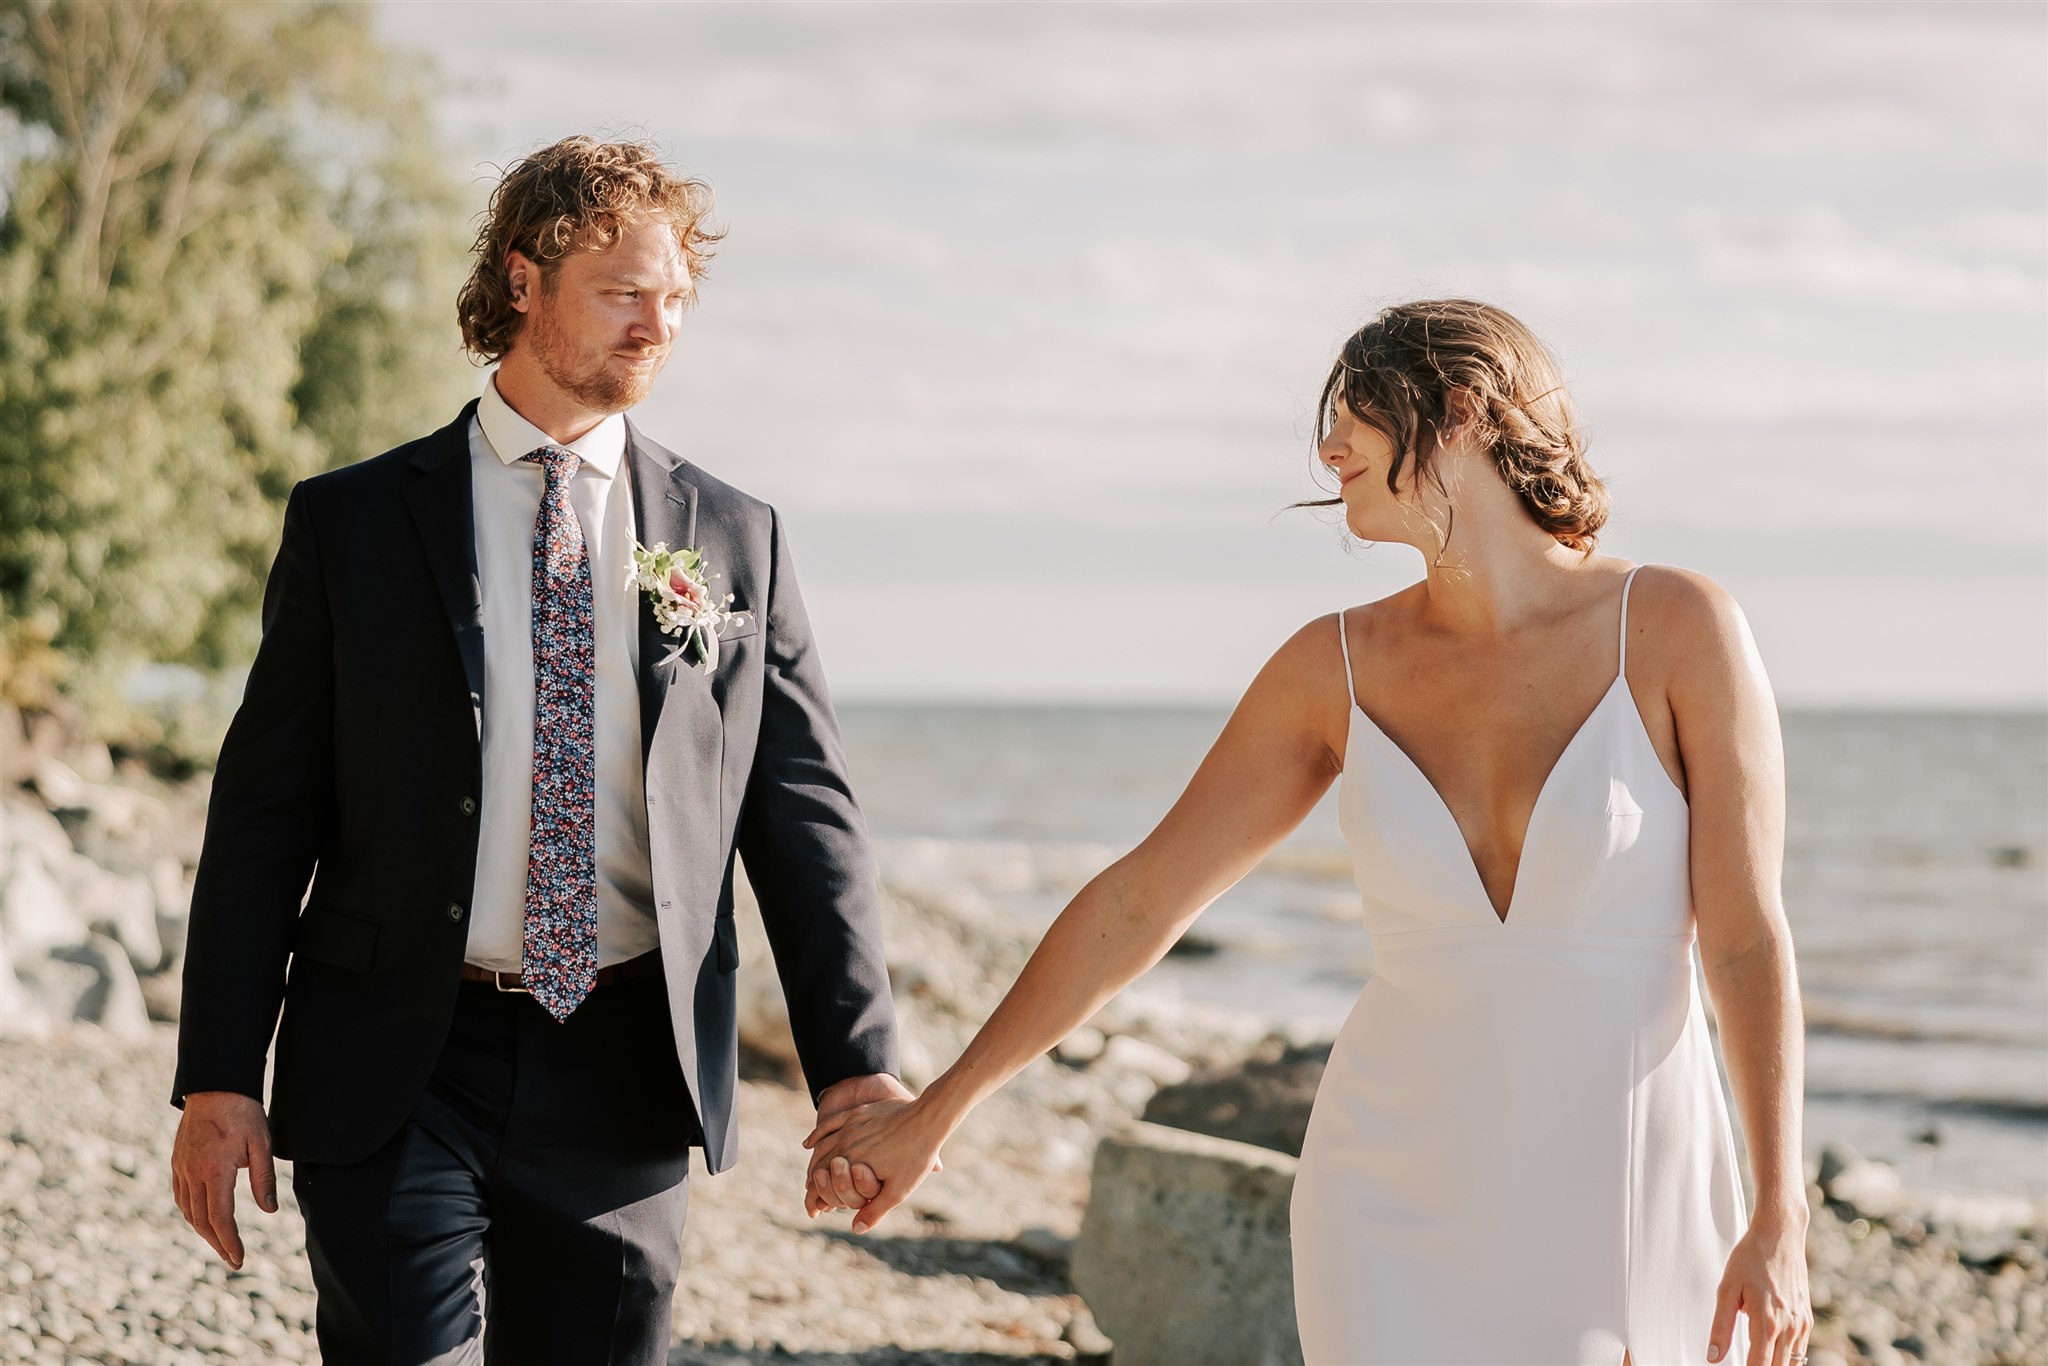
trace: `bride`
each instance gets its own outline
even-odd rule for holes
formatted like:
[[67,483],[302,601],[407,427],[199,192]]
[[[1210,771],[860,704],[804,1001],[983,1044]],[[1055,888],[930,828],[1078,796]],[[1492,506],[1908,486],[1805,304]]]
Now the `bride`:
[[[1294,1278],[1301,1342],[1308,1362],[1802,1363],[1811,1324],[1804,1253],[1807,1214],[1800,1160],[1801,1022],[1780,886],[1784,812],[1781,747],[1773,698],[1742,613],[1717,584],[1682,569],[1631,566],[1594,549],[1608,507],[1554,359],[1518,319],[1473,301],[1439,300],[1390,307],[1348,340],[1322,391],[1318,454],[1355,536],[1417,547],[1425,577],[1394,595],[1307,623],[1266,662],[1182,796],[1149,836],[1075,895],[963,1055],[916,1100],[880,1102],[824,1120],[810,1136],[809,1208],[854,1207],[856,1232],[874,1227],[923,1180],[967,1112],[1153,964],[1213,899],[1254,868],[1338,782],[1340,826],[1353,861],[1376,969],[1335,1040],[1304,1141],[1292,1205]],[[1747,1212],[1696,976],[1709,990],[1755,1181]]]

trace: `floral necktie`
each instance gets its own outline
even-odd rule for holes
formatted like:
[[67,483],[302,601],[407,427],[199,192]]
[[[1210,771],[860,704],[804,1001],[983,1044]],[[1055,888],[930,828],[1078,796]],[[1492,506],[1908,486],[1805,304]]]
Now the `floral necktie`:
[[585,541],[568,493],[580,458],[573,452],[550,444],[522,457],[542,465],[547,480],[533,534],[532,633],[535,696],[531,833],[523,939],[523,985],[556,1020],[566,1020],[591,989],[597,968],[597,935],[594,794],[594,652],[592,583]]

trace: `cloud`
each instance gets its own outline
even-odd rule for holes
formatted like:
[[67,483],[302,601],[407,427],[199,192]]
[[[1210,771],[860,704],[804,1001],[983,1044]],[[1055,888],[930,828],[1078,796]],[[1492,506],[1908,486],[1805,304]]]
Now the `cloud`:
[[[1069,658],[1027,661],[1018,687],[1224,694],[1257,659],[1209,652],[1194,673],[1169,644],[1202,624],[1172,588],[1227,548],[1259,565],[1260,588],[1231,610],[1285,617],[1397,584],[1410,558],[1332,559],[1334,537],[1275,512],[1315,492],[1307,471],[1307,410],[1340,339],[1385,302],[1452,293],[1487,298],[1525,316],[1560,354],[1617,495],[1616,548],[1724,572],[1764,556],[1782,567],[1764,588],[1806,601],[1833,592],[1838,621],[1874,621],[1995,542],[2004,574],[2041,551],[2048,384],[2048,78],[2040,63],[2048,12],[2025,6],[500,6],[400,5],[382,11],[392,34],[433,47],[461,77],[442,104],[469,164],[493,165],[573,129],[645,131],[715,185],[730,234],[668,374],[637,420],[711,469],[778,503],[802,532],[806,565],[888,561],[893,592],[988,604],[990,650],[1032,601],[1044,557],[1071,558],[1085,593],[1147,620],[1136,650],[1105,626]],[[947,666],[858,637],[845,652],[864,688],[948,677]],[[1882,650],[1847,638],[1840,667],[1804,654],[1785,691],[1805,698],[1882,669]],[[1958,690],[2034,668],[2010,641],[1986,640],[1946,662]],[[821,632],[860,607],[860,575],[844,591],[806,579]],[[1866,549],[1859,578],[1784,550],[1805,540]],[[1996,600],[2048,615],[2048,583],[2021,574]],[[1885,556],[1905,527],[1926,553]]]
[[485,27],[461,7],[410,6],[387,12],[387,23],[508,76],[507,99],[545,89],[550,103],[681,113],[680,137],[821,146],[968,148],[976,153],[1162,149],[1173,156],[1264,155],[1279,147],[1334,147],[1359,139],[1415,143],[1421,151],[1542,118],[1515,150],[1543,160],[1562,143],[1585,138],[1663,146],[1705,130],[1720,144],[1805,161],[1816,148],[1881,138],[1896,154],[1956,156],[1959,126],[1995,143],[2025,140],[2040,82],[2041,14],[2025,7],[1725,7],[1143,6],[589,6],[499,10]]
[[1723,280],[1761,290],[1783,290],[1904,310],[1937,312],[1990,309],[2036,316],[2048,295],[2048,259],[2040,252],[2043,219],[2037,217],[2030,235],[2018,214],[1966,225],[1950,224],[1944,239],[1913,251],[1875,239],[1831,206],[1809,205],[1785,212],[1700,223],[1699,260],[1706,269]]

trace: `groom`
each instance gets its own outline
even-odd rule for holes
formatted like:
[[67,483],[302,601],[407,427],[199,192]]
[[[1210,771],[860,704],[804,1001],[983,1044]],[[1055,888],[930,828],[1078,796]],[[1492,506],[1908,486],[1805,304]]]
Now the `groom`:
[[[247,1166],[257,1205],[276,1211],[272,1154],[290,1158],[318,1295],[317,1337],[328,1364],[478,1361],[486,1312],[492,1363],[658,1363],[666,1360],[692,1145],[713,1174],[737,1160],[734,853],[744,859],[772,945],[801,1062],[821,1115],[902,1095],[872,861],[779,515],[644,437],[624,418],[665,363],[711,242],[708,187],[674,174],[646,147],[576,137],[519,161],[495,189],[458,310],[467,349],[499,366],[480,397],[437,433],[295,487],[265,594],[262,643],[219,759],[191,913],[174,1102],[183,1108],[171,1166],[180,1211],[229,1264],[243,1263],[234,1214],[236,1169]],[[717,640],[662,633],[651,591],[631,584],[634,542],[702,552]],[[260,1097],[274,1027],[275,1065],[267,1120]],[[706,586],[677,577],[670,590],[695,603]]]

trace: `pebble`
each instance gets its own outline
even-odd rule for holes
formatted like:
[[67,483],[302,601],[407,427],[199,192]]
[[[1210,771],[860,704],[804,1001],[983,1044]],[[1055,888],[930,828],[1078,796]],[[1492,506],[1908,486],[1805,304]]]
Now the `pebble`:
[[1101,1031],[1084,1024],[1075,1030],[1056,1046],[1055,1052],[1061,1062],[1074,1066],[1081,1066],[1095,1061],[1104,1051],[1107,1040]]
[[[671,1366],[804,1360],[854,1363],[880,1355],[928,1366],[1080,1360],[1066,1336],[1079,1304],[1066,1280],[1065,1258],[1086,1201],[1086,1163],[1048,1173],[1034,1144],[974,1143],[949,1146],[947,1169],[879,1229],[856,1238],[843,1214],[807,1222],[801,1210],[802,1138],[813,1118],[803,1095],[773,1083],[745,1082],[740,1089],[745,1159],[717,1177],[694,1176]],[[243,1184],[237,1207],[248,1254],[244,1272],[230,1275],[180,1219],[169,1192],[168,1154],[178,1115],[166,1102],[175,1034],[161,1025],[145,1043],[122,1043],[82,1030],[56,1040],[0,1043],[0,1362],[71,1363],[312,1362],[314,1297],[288,1164],[280,1164],[280,1213],[255,1212]],[[1067,1119],[1006,1096],[985,1107],[1005,1127],[1032,1113],[1055,1135]],[[917,1217],[927,1207],[945,1209],[943,1222]]]

